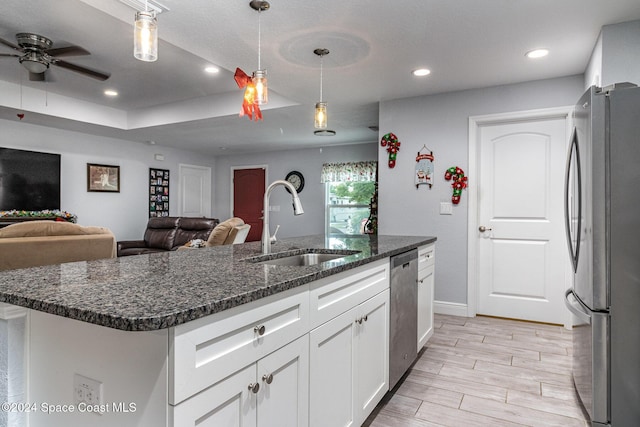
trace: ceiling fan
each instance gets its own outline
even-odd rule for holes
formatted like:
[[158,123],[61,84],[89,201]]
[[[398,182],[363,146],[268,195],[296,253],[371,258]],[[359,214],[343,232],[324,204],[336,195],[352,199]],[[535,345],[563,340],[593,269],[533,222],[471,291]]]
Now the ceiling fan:
[[84,75],[99,80],[103,81],[109,78],[111,74],[94,70],[67,62],[58,58],[70,56],[90,55],[88,51],[78,46],[70,46],[57,48],[53,48],[53,42],[46,37],[31,33],[16,33],[17,45],[0,38],[0,43],[21,53],[22,54],[8,53],[0,53],[0,57],[17,57],[19,61],[29,72],[29,80],[34,81],[44,81],[46,72],[50,65],[55,65]]

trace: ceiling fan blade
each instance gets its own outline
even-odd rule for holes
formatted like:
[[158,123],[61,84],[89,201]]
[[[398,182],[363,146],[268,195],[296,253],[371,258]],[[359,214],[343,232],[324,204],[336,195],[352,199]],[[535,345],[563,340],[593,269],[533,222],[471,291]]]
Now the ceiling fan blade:
[[75,56],[90,55],[90,52],[79,46],[66,46],[68,47],[54,48],[45,50],[44,52],[53,57]]
[[6,54],[0,53],[0,57],[20,57],[20,55],[14,54]]
[[13,49],[18,51],[23,52],[23,49],[16,45],[11,42],[8,41],[1,38],[0,39],[0,43]]
[[35,73],[29,72],[29,80],[32,81],[45,81],[45,73]]
[[99,71],[93,70],[64,61],[56,59],[50,63],[72,71],[80,73],[92,78],[103,81],[108,79],[110,76],[110,74]]

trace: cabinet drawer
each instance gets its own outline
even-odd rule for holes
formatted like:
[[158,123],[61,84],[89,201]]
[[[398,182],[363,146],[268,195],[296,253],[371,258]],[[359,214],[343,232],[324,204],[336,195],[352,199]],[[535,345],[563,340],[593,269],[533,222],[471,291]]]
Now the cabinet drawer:
[[431,245],[420,247],[418,253],[418,270],[422,270],[434,265],[435,263],[435,245],[431,244]]
[[310,290],[310,327],[314,328],[338,316],[389,287],[389,260],[386,258],[370,264],[312,283]]
[[302,286],[294,289],[169,329],[169,403],[174,405],[222,379],[231,372],[241,369],[308,332],[309,328],[309,305],[308,286]]

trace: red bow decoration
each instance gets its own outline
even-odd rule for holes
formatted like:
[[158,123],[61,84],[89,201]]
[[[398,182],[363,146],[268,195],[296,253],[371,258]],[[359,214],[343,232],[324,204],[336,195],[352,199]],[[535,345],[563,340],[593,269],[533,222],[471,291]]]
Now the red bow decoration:
[[239,116],[247,115],[252,120],[262,120],[262,114],[258,105],[254,103],[256,93],[256,89],[251,77],[239,68],[236,68],[234,78],[239,88],[243,88],[246,87],[243,100],[242,108],[240,111]]
[[23,113],[18,113],[17,116],[21,121],[25,116],[25,114]]

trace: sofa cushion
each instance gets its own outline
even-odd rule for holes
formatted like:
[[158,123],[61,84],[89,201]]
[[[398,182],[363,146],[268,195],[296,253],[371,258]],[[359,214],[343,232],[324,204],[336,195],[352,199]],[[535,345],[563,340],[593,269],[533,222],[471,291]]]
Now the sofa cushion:
[[234,227],[239,226],[244,224],[244,222],[241,218],[233,217],[225,221],[224,221],[215,227],[208,238],[206,246],[214,246],[223,245],[232,231]]
[[171,250],[173,248],[179,219],[179,217],[155,217],[149,219],[144,236],[146,247],[151,248],[155,248],[167,250]]
[[111,234],[110,230],[104,227],[88,226],[82,226],[77,224],[66,222],[60,222],[44,220],[37,220],[35,221],[29,221],[13,224],[0,229],[0,238],[31,237],[49,236],[82,235]]
[[208,239],[211,232],[219,222],[217,219],[209,218],[202,218],[180,217],[178,227],[173,244],[174,248],[182,246],[191,240],[200,239],[205,241]]

